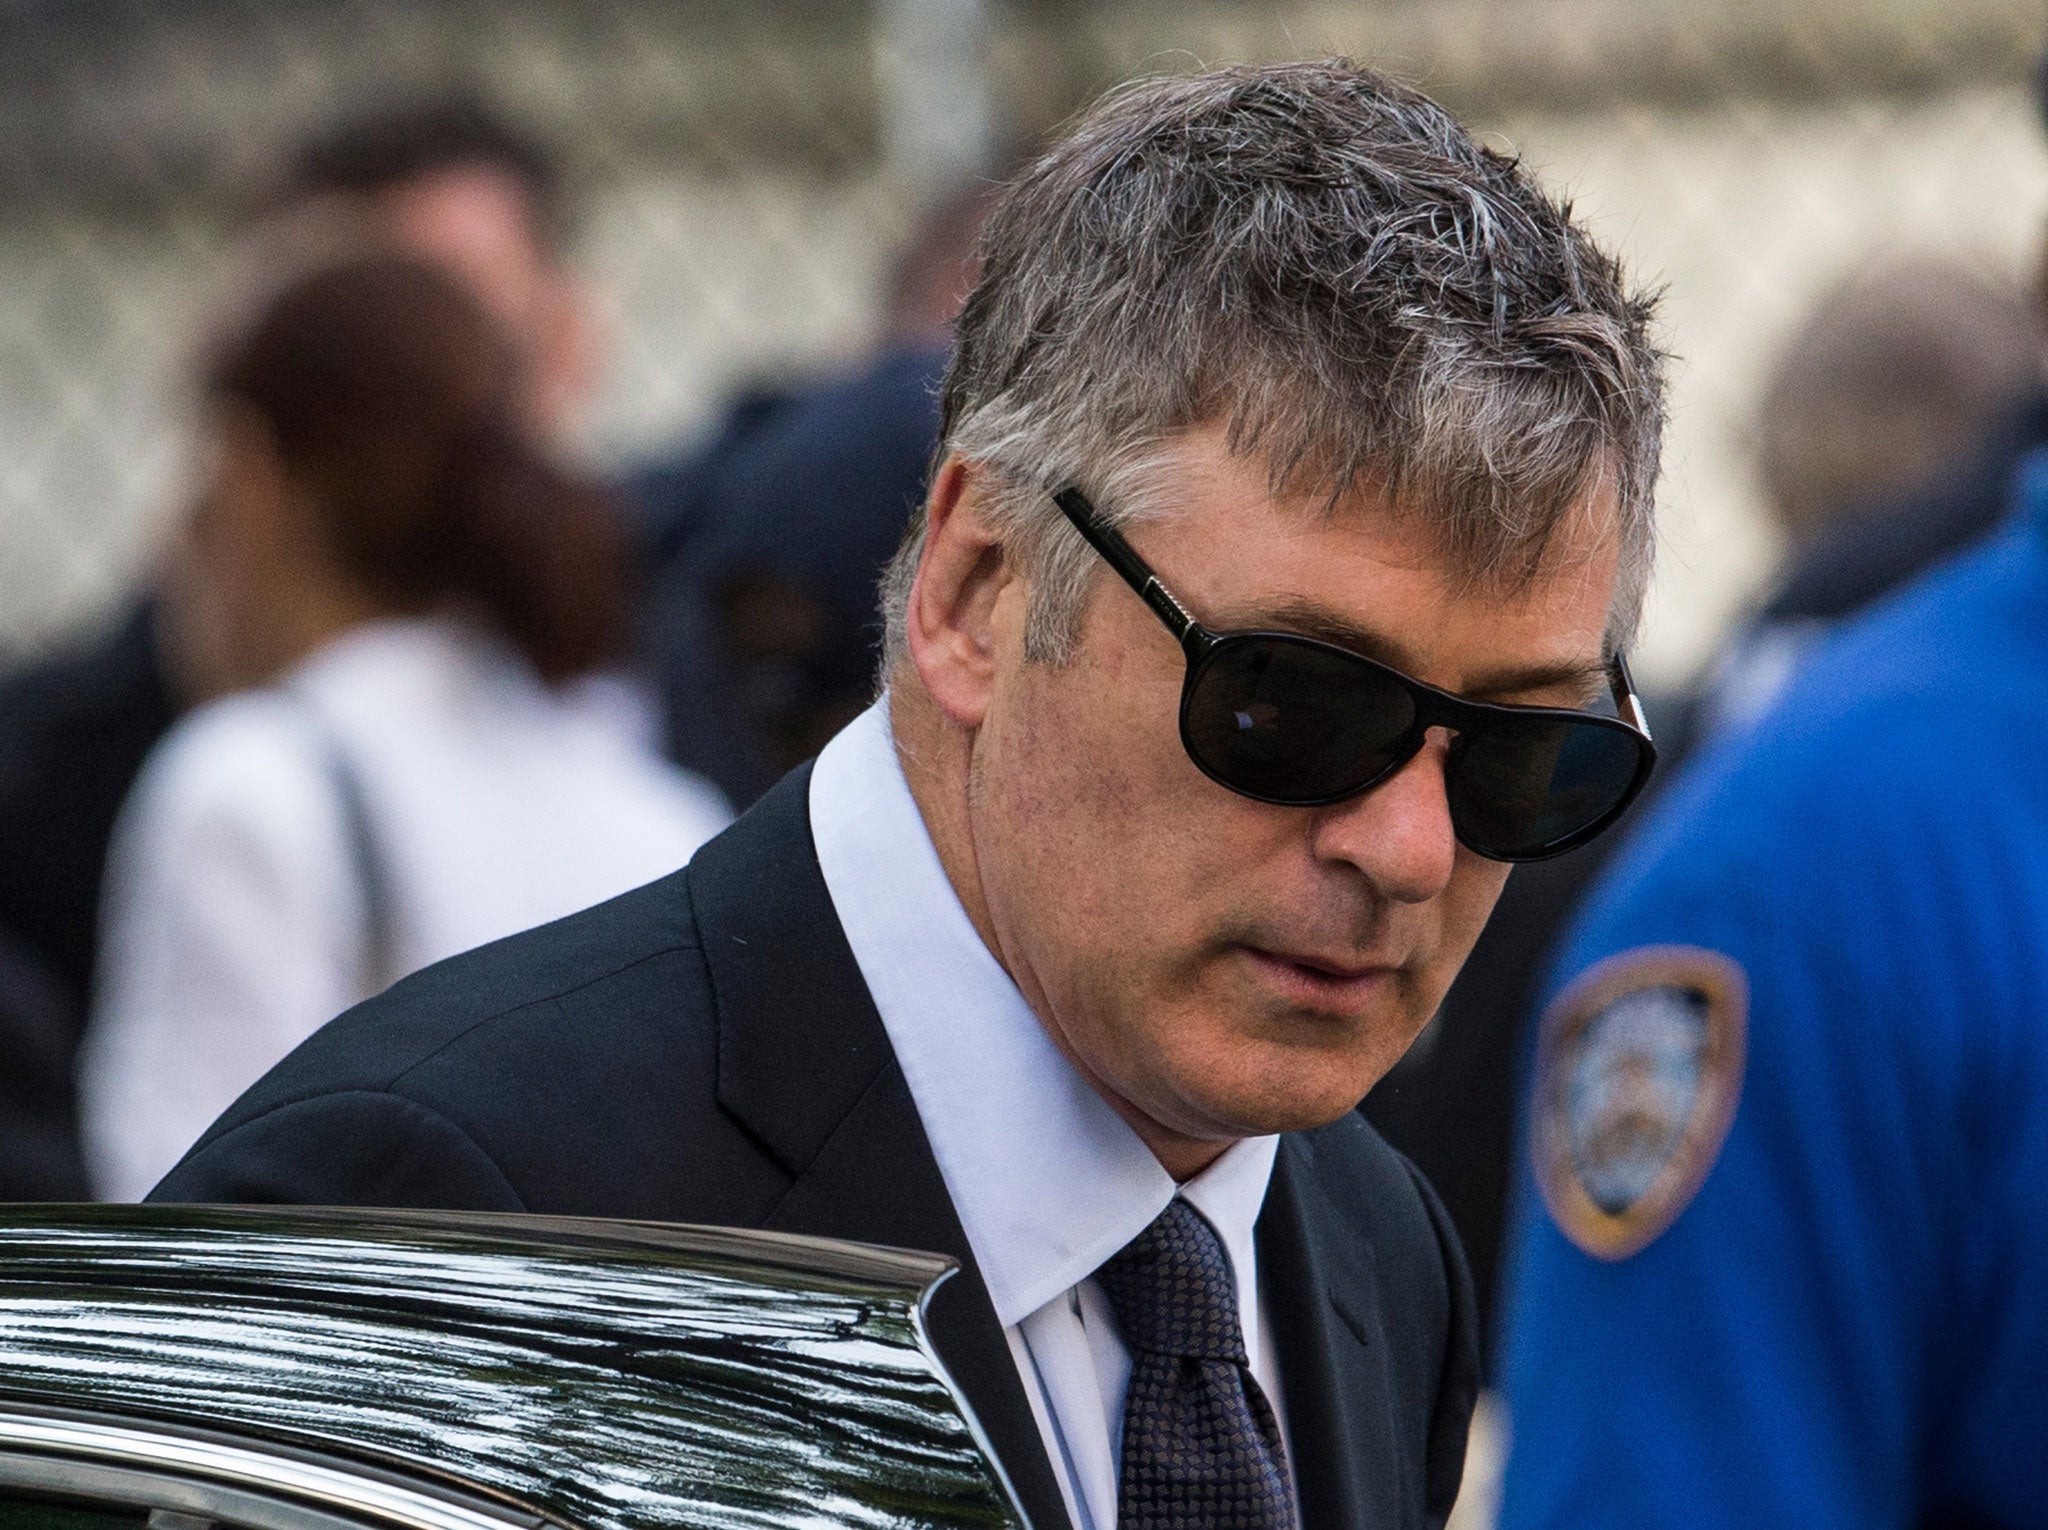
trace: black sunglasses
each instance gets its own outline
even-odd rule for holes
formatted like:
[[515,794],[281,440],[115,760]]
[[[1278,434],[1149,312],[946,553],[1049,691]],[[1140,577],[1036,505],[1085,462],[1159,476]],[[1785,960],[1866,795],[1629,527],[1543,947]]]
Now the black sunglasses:
[[1545,859],[1584,844],[1615,822],[1649,779],[1656,755],[1623,658],[1616,654],[1607,667],[1619,719],[1573,709],[1473,702],[1349,650],[1298,634],[1275,631],[1212,632],[1190,616],[1145,562],[1077,489],[1068,486],[1053,497],[1075,528],[1157,614],[1182,645],[1187,663],[1180,708],[1180,731],[1187,754],[1205,774],[1234,793],[1286,806],[1322,806],[1360,795],[1387,779],[1419,751],[1431,726],[1452,730],[1445,775],[1451,823],[1461,844],[1489,859],[1517,862]]

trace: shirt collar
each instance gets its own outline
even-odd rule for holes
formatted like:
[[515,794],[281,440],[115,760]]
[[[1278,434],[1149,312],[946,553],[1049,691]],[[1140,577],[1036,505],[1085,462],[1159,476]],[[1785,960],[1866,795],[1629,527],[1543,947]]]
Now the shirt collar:
[[811,821],[818,859],[838,917],[887,1032],[1001,1324],[1009,1327],[1080,1282],[1145,1228],[1180,1190],[1217,1228],[1243,1282],[1251,1275],[1253,1229],[1270,1177],[1278,1138],[1239,1141],[1198,1177],[1179,1188],[1134,1132],[1069,1064],[971,923],[943,868],[901,769],[888,724],[886,696],[827,744],[809,783]]
[[355,625],[305,656],[284,678],[285,686],[304,689],[327,700],[354,697],[387,701],[395,694],[461,695],[466,688],[518,678],[521,670],[515,652],[504,640],[482,628],[450,615],[381,618]]

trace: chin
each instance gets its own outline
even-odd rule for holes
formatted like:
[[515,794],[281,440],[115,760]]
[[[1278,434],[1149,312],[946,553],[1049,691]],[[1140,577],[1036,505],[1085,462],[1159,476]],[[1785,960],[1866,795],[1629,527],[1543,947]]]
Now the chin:
[[1140,1012],[1144,1021],[1092,1039],[1122,1041],[1091,1056],[1087,1071],[1134,1110],[1176,1134],[1208,1142],[1315,1129],[1342,1118],[1394,1066],[1420,1030],[1413,994],[1398,983],[1377,985],[1371,994],[1340,1012],[1304,1008],[1289,995],[1241,982],[1241,968],[1231,981]]
[[1396,1058],[1377,1066],[1357,1058],[1321,1059],[1306,1067],[1299,1057],[1265,1060],[1249,1069],[1223,1076],[1212,1070],[1201,1076],[1199,1086],[1183,1095],[1189,1105],[1229,1137],[1258,1136],[1319,1128],[1353,1111]]

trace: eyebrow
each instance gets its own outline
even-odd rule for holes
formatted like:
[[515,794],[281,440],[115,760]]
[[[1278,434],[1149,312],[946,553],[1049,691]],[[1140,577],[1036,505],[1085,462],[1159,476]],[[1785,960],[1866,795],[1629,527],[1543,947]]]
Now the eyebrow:
[[[1396,641],[1311,604],[1290,600],[1243,614],[1248,620],[1231,620],[1217,630],[1242,630],[1252,626],[1276,628],[1329,643],[1415,676],[1417,667],[1412,656]],[[1603,656],[1595,655],[1488,670],[1477,676],[1455,693],[1470,700],[1491,700],[1563,691],[1578,705],[1596,700],[1606,692],[1610,665]]]

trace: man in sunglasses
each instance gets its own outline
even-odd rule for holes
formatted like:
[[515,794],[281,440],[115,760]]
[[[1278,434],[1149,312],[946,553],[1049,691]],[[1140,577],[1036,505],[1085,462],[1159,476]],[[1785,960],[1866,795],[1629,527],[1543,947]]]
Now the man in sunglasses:
[[936,1300],[930,1328],[1034,1524],[1095,1527],[1442,1525],[1456,1492],[1475,1383],[1470,1282],[1435,1196],[1352,1110],[1429,1019],[1516,861],[1564,852],[1610,824],[1641,785],[1653,757],[1621,664],[1646,577],[1662,392],[1645,299],[1513,162],[1480,149],[1433,103],[1371,72],[1329,63],[1232,69],[1126,87],[1087,112],[996,204],[944,387],[941,451],[925,509],[885,583],[885,697],[668,882],[424,974],[331,1026],[239,1104],[158,1190],[159,1198],[399,1202],[733,1223],[943,1250],[967,1269]]

